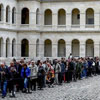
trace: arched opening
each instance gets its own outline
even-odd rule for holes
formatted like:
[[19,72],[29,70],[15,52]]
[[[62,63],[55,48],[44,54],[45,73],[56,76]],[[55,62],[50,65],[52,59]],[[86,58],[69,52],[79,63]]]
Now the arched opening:
[[3,21],[3,14],[4,12],[3,13],[4,9],[3,11],[4,8],[2,4],[0,4],[0,21]]
[[47,57],[52,57],[52,44],[51,40],[47,39],[46,41],[45,39],[44,46],[44,56]]
[[8,5],[6,8],[6,22],[10,22],[10,7]]
[[72,41],[72,53],[73,57],[79,57],[80,55],[80,45],[79,40],[76,39]]
[[0,38],[0,57],[3,57],[3,38]]
[[89,25],[94,24],[94,10],[92,8],[88,8],[86,11],[86,24],[91,24]]
[[73,9],[72,12],[72,25],[79,25],[80,23],[80,11],[77,9]]
[[10,51],[10,41],[8,37],[6,40],[6,57],[9,57]]
[[86,57],[94,57],[94,44],[93,40],[90,39],[86,41]]
[[66,23],[66,11],[64,9],[60,9],[58,12],[58,25],[65,25]]
[[44,24],[47,25],[52,25],[52,11],[49,9],[48,8],[45,12],[44,19],[45,17]]
[[12,57],[15,57],[16,55],[16,40],[14,38],[12,41]]
[[15,6],[12,10],[12,24],[15,24],[16,22],[16,10]]
[[37,39],[36,44],[36,57],[40,56],[39,55],[39,39]]
[[37,9],[36,12],[36,24],[39,25],[39,9]]
[[23,39],[21,42],[21,56],[24,57],[28,57],[29,55],[29,41],[27,39]]
[[23,8],[22,11],[22,20],[21,24],[29,24],[29,9],[27,8]]
[[62,39],[58,41],[58,57],[65,57],[66,55],[66,44],[64,40]]

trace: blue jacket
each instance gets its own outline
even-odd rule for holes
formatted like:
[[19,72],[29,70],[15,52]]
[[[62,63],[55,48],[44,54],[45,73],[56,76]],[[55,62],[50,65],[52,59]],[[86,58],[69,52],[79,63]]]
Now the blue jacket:
[[[30,69],[27,67],[25,71],[26,75],[26,77],[29,77],[31,73]],[[21,73],[21,77],[24,78],[24,68],[22,68]]]
[[61,73],[64,73],[65,71],[65,67],[64,63],[62,63],[60,64],[61,68]]

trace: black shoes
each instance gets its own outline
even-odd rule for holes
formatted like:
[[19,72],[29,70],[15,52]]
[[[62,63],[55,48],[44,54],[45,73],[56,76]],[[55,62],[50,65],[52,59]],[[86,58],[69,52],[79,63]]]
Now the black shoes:
[[2,96],[2,98],[5,98],[7,96]]

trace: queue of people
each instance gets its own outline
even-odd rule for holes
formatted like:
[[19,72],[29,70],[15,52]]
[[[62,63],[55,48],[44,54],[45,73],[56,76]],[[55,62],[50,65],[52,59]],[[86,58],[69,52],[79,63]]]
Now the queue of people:
[[14,58],[13,60],[10,64],[10,66],[9,66],[5,63],[1,63],[0,66],[0,86],[2,97],[3,98],[5,98],[7,94],[8,93],[10,97],[16,97],[16,92],[22,91],[22,93],[32,93],[32,91],[36,91],[37,89],[42,90],[46,87],[53,87],[56,85],[61,85],[64,83],[62,82],[69,83],[73,81],[81,80],[81,79],[95,76],[100,74],[100,60],[98,57],[92,58],[78,58],[76,59],[72,57],[67,58],[69,59],[61,58],[61,60],[56,59],[52,60],[49,60],[48,57],[45,61],[41,61],[39,60],[36,62],[32,60],[27,62],[22,59],[20,61],[16,61]]

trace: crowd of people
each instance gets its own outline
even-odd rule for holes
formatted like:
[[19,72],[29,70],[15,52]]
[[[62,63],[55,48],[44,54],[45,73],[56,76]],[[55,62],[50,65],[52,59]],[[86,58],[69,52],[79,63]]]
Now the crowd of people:
[[56,86],[54,85],[62,85],[62,83],[69,83],[73,81],[82,80],[80,79],[91,77],[100,74],[100,60],[98,57],[92,58],[78,58],[76,59],[70,56],[67,60],[65,58],[61,58],[61,60],[56,59],[52,60],[48,60],[50,59],[48,58],[44,61],[39,60],[35,62],[35,61],[32,60],[27,62],[23,59],[22,59],[19,61],[13,59],[9,66],[5,63],[4,62],[0,64],[0,86],[2,97],[3,98],[5,98],[8,92],[10,97],[16,97],[16,92],[22,91],[22,93],[32,93],[32,91],[36,91],[37,89],[42,90],[46,87],[50,87],[49,88]]

